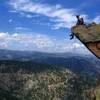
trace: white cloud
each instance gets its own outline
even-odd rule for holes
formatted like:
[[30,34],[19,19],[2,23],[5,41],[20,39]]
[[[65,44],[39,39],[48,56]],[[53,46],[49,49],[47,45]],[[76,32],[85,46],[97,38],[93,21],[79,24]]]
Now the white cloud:
[[94,22],[99,23],[100,23],[100,15],[98,16],[96,16],[93,20]]
[[8,33],[5,33],[1,32],[0,35],[0,40],[2,40],[8,37]]
[[80,53],[83,54],[81,53],[85,54],[83,53],[88,54],[89,52],[83,44],[77,41],[76,42],[72,41],[69,42],[65,41],[65,42],[60,44],[59,42],[56,46],[56,51],[59,50],[59,52],[69,52],[76,53]]
[[[19,14],[23,17],[32,18],[34,17],[30,14],[27,14],[23,12],[19,12]],[[17,12],[17,11],[16,10],[16,12]]]
[[15,27],[14,30],[18,32],[24,32],[27,31],[25,32],[29,31],[28,32],[32,31],[28,28],[19,26],[17,27]]
[[8,23],[10,23],[14,20],[12,19],[7,20],[10,22]]
[[[22,12],[26,13],[26,16],[27,14],[28,13],[33,13],[42,15],[46,16],[51,19],[52,19],[53,22],[55,22],[55,24],[53,24],[52,29],[56,29],[63,28],[67,27],[67,28],[71,27],[74,23],[76,19],[75,16],[78,12],[77,11],[76,9],[62,8],[61,5],[57,4],[58,5],[53,5],[53,6],[45,4],[36,3],[29,0],[10,0],[10,3],[8,3],[12,6],[13,10],[14,10],[20,13],[24,13]],[[31,16],[27,16],[28,17],[33,17]],[[85,16],[86,19],[86,15],[82,15]]]
[[32,50],[36,51],[51,52],[69,52],[84,53],[88,52],[82,44],[78,42],[74,42],[70,41],[70,42],[65,40],[61,41],[63,40],[58,40],[54,38],[44,34],[34,33],[30,34],[30,33],[25,34],[27,33],[12,33],[14,34],[6,33],[2,33],[4,32],[0,33],[0,48],[5,49],[20,50],[30,50],[28,51]]
[[1,43],[0,44],[0,49],[5,49],[9,48],[9,44],[8,46],[7,43],[3,42]]
[[[23,33],[22,34],[14,33],[15,34],[3,33],[4,32],[0,33],[0,44],[2,44],[4,45],[4,43],[7,45],[10,45],[10,47],[8,46],[8,49],[14,49],[14,48],[16,44],[16,48],[15,49],[20,50],[24,49],[22,50],[35,50],[33,49],[40,50],[38,49],[42,50],[50,48],[52,48],[53,44],[53,39],[52,39],[49,37],[45,35],[41,34],[35,34],[37,33],[29,34],[31,33],[27,34]],[[0,45],[1,48],[1,46],[4,47],[2,45]],[[30,48],[27,48],[28,47]]]
[[45,48],[54,47],[53,40],[52,40],[48,37],[44,35],[36,35],[34,40],[33,43],[35,43],[38,48],[42,48],[47,47]]

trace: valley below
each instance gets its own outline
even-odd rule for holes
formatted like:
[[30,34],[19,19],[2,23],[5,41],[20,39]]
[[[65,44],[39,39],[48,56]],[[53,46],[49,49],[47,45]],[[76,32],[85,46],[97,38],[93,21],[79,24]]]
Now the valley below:
[[[89,79],[85,76],[84,76],[77,74],[76,74],[68,69],[61,66],[53,65],[43,64],[30,61],[24,62],[7,60],[4,60],[0,61],[0,100],[93,100],[93,97],[94,89],[97,97],[98,98],[99,98],[99,94],[98,94],[100,91],[95,89],[97,85],[97,81],[92,81],[94,80]],[[96,100],[100,100],[100,99],[98,99]],[[99,85],[99,82],[98,83]]]
[[35,52],[22,52],[6,50],[0,50],[1,55],[0,56],[0,100],[95,100],[94,97],[97,100],[100,100],[100,61],[94,57],[90,55],[83,55],[70,53],[56,54],[47,53]]

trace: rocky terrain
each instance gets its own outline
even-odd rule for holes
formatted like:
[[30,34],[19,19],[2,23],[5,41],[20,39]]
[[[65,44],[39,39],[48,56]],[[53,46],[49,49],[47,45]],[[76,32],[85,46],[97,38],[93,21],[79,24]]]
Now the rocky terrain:
[[77,75],[71,71],[67,69],[60,66],[60,67],[53,65],[49,65],[32,62],[31,61],[25,62],[14,61],[10,61],[2,60],[4,61],[0,61],[0,100],[93,100],[89,98],[93,96],[92,95],[88,90],[95,86],[95,82],[92,81],[81,75]]

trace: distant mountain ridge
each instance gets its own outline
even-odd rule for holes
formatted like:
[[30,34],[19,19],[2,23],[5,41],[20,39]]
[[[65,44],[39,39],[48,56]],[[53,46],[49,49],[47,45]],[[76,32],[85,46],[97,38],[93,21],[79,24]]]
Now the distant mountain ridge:
[[44,59],[42,58],[55,57],[59,57],[63,58],[77,56],[86,56],[86,57],[90,56],[91,58],[92,55],[81,54],[77,54],[72,52],[58,53],[50,53],[44,52],[30,51],[22,51],[10,50],[6,50],[0,49],[0,60],[3,59],[7,59],[5,60],[9,59],[22,60],[20,59],[24,58],[28,60],[33,60],[37,58],[41,58]]
[[75,73],[87,75],[91,77],[98,77],[98,76],[100,73],[100,63],[99,59],[98,59],[94,56],[93,55],[75,54],[71,52],[72,53],[47,53],[43,52],[29,51],[20,51],[4,50],[0,50],[0,59],[3,60],[9,60],[24,61],[32,61],[34,62],[52,65],[59,65],[64,67],[67,68]]

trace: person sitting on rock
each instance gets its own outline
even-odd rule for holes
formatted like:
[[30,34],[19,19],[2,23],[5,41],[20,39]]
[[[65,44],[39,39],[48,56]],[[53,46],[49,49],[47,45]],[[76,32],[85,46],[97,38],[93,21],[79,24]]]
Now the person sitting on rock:
[[[84,19],[82,17],[81,19],[79,15],[76,15],[77,21],[76,26],[79,25],[86,25],[84,23]],[[74,38],[74,33],[71,33],[70,36],[70,40]]]
[[[84,19],[82,17],[81,19],[79,15],[76,15],[77,21],[76,26],[79,25],[86,25],[84,23]],[[70,36],[70,40],[74,38],[74,33],[71,33]]]
[[76,25],[84,25],[84,19],[82,17],[81,19],[79,15],[76,15],[77,21]]

